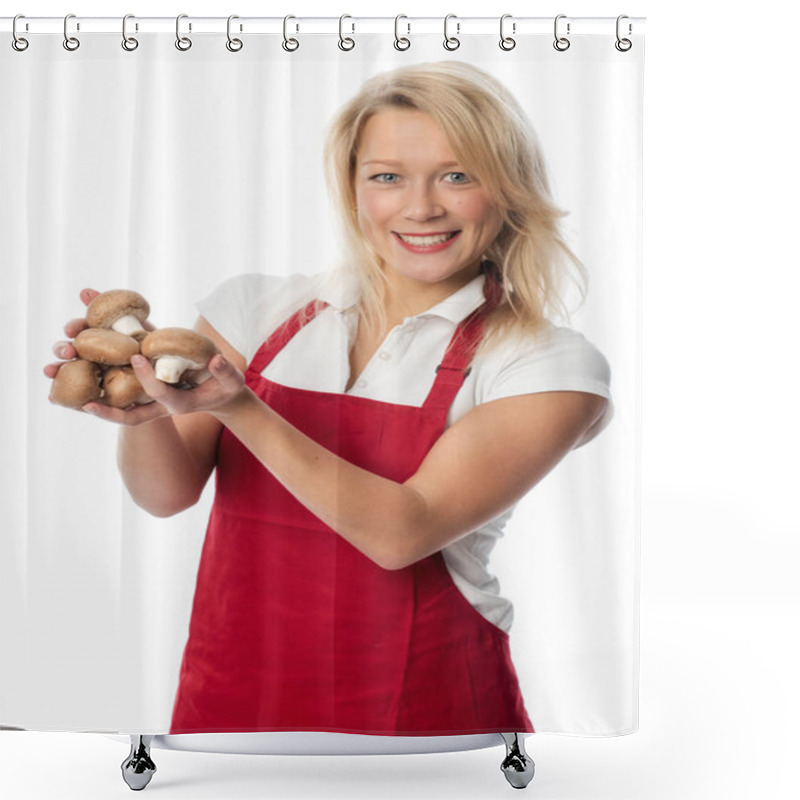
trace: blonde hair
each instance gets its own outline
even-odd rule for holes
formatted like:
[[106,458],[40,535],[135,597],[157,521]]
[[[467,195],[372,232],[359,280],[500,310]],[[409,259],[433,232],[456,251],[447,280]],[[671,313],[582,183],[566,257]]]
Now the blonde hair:
[[358,221],[355,186],[355,166],[361,135],[366,122],[381,109],[394,108],[417,110],[430,115],[442,130],[460,164],[486,189],[504,221],[500,232],[484,254],[483,271],[492,271],[502,284],[502,299],[487,321],[485,341],[496,340],[513,331],[539,332],[552,315],[569,318],[562,294],[565,278],[573,279],[583,300],[586,294],[587,273],[561,236],[559,221],[565,214],[552,201],[545,167],[536,135],[522,108],[502,83],[483,71],[465,63],[450,61],[410,66],[377,75],[366,82],[356,96],[341,109],[329,129],[324,151],[329,187],[338,207],[350,259],[349,265],[360,279],[360,305],[368,324],[382,326],[384,281],[380,259],[362,235]]

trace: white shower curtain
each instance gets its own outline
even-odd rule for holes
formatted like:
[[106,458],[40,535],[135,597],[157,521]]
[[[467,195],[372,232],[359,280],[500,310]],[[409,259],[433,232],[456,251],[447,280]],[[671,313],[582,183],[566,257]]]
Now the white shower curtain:
[[499,79],[520,102],[538,133],[556,203],[567,212],[563,233],[589,273],[589,294],[567,323],[595,345],[610,364],[614,416],[597,438],[572,452],[518,504],[490,558],[502,594],[515,605],[510,648],[535,731],[600,736],[630,733],[637,728],[638,656],[638,531],[642,35],[633,35],[630,51],[618,50],[613,24],[601,33],[571,34],[569,50],[555,50],[552,33],[526,33],[520,20],[513,50],[502,50],[496,33],[463,34],[457,51],[444,50],[441,33],[418,33],[407,51],[395,49],[391,19],[379,33],[357,33],[352,51],[337,48],[336,20],[327,34],[298,35],[299,49],[287,52],[274,20],[269,34],[236,33],[245,43],[238,53],[227,50],[224,20],[216,20],[216,32],[194,33],[190,50],[178,51],[174,32],[140,32],[137,50],[123,50],[119,33],[86,32],[73,53],[64,48],[61,34],[30,34],[26,51],[0,47],[2,75],[0,400],[2,592],[0,702],[3,726],[31,729],[163,734],[168,732],[213,487],[210,483],[197,506],[170,518],[156,518],[134,504],[124,487],[115,462],[116,426],[47,402],[51,383],[42,371],[67,319],[82,316],[81,289],[134,288],[150,300],[155,325],[193,327],[198,303],[228,278],[247,273],[284,276],[325,272],[339,264],[342,250],[323,175],[322,150],[327,126],[339,108],[373,75],[408,64],[454,60],[475,65]]

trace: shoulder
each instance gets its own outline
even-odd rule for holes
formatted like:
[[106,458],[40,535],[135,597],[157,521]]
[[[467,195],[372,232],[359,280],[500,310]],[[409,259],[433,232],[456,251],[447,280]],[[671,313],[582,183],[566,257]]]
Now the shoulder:
[[212,305],[225,302],[236,302],[244,306],[251,306],[265,303],[276,308],[311,294],[324,276],[299,274],[283,275],[275,275],[259,273],[249,273],[231,277],[221,283],[207,296],[198,302],[198,307]]
[[489,390],[492,385],[513,379],[526,380],[531,387],[540,387],[538,391],[555,390],[593,390],[605,396],[609,396],[611,373],[609,362],[597,346],[587,339],[585,335],[571,328],[548,324],[539,334],[515,333],[488,349],[476,359],[476,367],[484,381],[484,388]]
[[581,392],[600,396],[608,401],[601,423],[595,428],[595,433],[607,425],[613,413],[611,386],[611,366],[601,350],[582,333],[575,329],[549,324],[538,334],[515,333],[478,355],[475,362],[476,379],[475,383],[476,405],[503,398],[548,392]]
[[249,361],[268,334],[286,318],[315,297],[324,275],[307,275],[303,274],[277,275],[250,273],[235,276],[224,280],[208,295],[196,303],[197,311],[239,352]]

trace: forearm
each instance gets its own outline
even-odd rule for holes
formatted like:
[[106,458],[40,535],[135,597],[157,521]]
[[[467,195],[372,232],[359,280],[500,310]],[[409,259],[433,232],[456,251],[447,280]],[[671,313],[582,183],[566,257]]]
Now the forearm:
[[248,448],[282,485],[320,519],[369,558],[387,569],[396,569],[425,556],[430,524],[427,507],[421,495],[407,486],[381,477],[348,462],[323,447],[288,423],[249,390],[245,390],[232,404],[211,412]]
[[210,469],[199,462],[186,445],[173,417],[165,416],[139,425],[121,428],[118,440],[117,463],[125,485],[136,503],[156,516],[169,516],[187,508],[196,502],[210,474]]

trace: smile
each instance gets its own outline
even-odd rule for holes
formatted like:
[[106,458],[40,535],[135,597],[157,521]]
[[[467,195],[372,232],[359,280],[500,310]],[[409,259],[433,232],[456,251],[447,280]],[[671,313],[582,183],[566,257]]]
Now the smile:
[[445,248],[458,237],[461,231],[446,232],[423,235],[409,234],[401,234],[397,232],[393,232],[400,244],[406,249],[419,253],[424,253],[437,252]]

